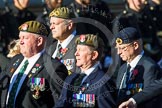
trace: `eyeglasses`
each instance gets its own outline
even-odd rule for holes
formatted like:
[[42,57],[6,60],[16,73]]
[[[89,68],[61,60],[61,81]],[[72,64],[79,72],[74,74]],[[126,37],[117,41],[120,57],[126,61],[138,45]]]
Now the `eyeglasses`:
[[114,47],[119,51],[126,51],[128,47],[129,46],[133,44],[134,43],[131,43],[127,45],[122,47]]

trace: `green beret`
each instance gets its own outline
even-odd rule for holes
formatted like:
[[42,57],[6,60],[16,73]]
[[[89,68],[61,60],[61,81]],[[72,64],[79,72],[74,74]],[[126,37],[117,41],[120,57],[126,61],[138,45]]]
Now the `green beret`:
[[99,36],[92,34],[83,34],[81,35],[77,38],[75,42],[76,44],[80,44],[90,46],[95,48],[96,50],[99,46],[103,46],[103,42],[101,38],[99,38]]
[[49,15],[49,17],[54,17],[66,19],[70,19],[75,17],[74,13],[67,7],[57,7],[59,8],[55,8]]
[[19,29],[18,27],[19,31],[23,31],[37,34],[45,36],[48,36],[49,32],[48,33],[48,28],[43,24],[37,21],[28,21],[26,22],[20,26],[19,25]]

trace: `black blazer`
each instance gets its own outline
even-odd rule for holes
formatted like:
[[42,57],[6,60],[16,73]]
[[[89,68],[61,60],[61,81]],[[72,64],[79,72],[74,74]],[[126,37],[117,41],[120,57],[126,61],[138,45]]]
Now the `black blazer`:
[[[35,64],[27,76],[22,85],[16,99],[15,103],[15,107],[18,108],[51,108],[55,105],[55,101],[56,102],[61,90],[61,87],[57,80],[60,79],[64,80],[68,74],[67,75],[67,70],[65,66],[57,60],[53,59],[45,53],[41,55],[41,56],[36,62]],[[22,61],[24,57],[22,55],[18,55],[13,58],[5,71],[1,73],[0,78],[0,79],[2,83],[1,90],[2,92],[0,100],[1,104],[1,108],[5,108],[6,106],[6,99],[10,82],[10,80],[13,74]],[[38,99],[33,98],[33,93],[30,88],[30,78],[45,78],[45,91],[39,93],[41,93],[40,96],[42,96]],[[37,68],[37,70],[35,71],[31,71],[35,68]],[[39,65],[39,68],[36,67]],[[48,65],[50,66],[47,66]],[[49,69],[50,68],[52,69]]]
[[[95,94],[95,107],[100,108],[115,108],[115,104],[116,105],[114,100],[115,96],[115,85],[108,75],[107,75],[101,70],[100,70],[97,68],[87,77],[81,86],[83,87],[88,84],[89,85],[87,89],[81,93],[86,94]],[[65,81],[63,89],[62,88],[61,96],[58,102],[55,107],[62,107],[69,108],[73,107],[72,102],[72,96],[74,92],[75,88],[74,89],[73,83],[76,78],[78,74],[77,73],[73,73],[73,74],[67,77]]]
[[[128,83],[129,87],[130,87],[129,90],[130,92],[131,90],[131,94],[129,96],[127,93],[128,89],[121,89],[117,99],[117,104],[121,104],[123,102],[127,100],[134,95],[139,92],[140,92],[140,87],[141,89],[142,90],[148,87],[152,81],[153,81],[159,78],[160,72],[158,69],[158,66],[151,58],[147,57],[144,55],[139,61],[136,66],[134,70],[132,71],[132,75]],[[126,63],[122,65],[119,70],[116,83],[118,89],[119,89],[123,76],[126,70],[127,65]],[[138,71],[136,76],[133,73],[134,71]],[[144,108],[145,105],[143,103],[142,108]],[[148,104],[152,105],[151,102]],[[140,97],[142,96],[138,97],[138,98],[142,98]]]

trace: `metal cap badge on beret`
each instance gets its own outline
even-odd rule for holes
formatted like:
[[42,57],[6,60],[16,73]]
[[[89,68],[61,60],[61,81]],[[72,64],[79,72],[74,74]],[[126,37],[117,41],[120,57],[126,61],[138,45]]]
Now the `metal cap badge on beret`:
[[73,10],[71,10],[67,7],[57,7],[59,8],[55,8],[49,15],[49,17],[56,17],[66,19],[70,19],[75,17],[74,13],[71,11]]
[[136,28],[130,27],[126,27],[128,28],[125,28],[118,33],[115,38],[116,44],[127,44],[132,42],[141,38],[141,36],[139,32],[138,32]]
[[49,32],[48,33],[48,28],[43,24],[37,21],[28,21],[26,22],[20,26],[19,25],[19,29],[18,27],[19,31],[24,31],[37,34],[41,35],[48,36]]
[[100,46],[104,46],[103,43],[102,39],[100,38],[99,37],[99,36],[92,34],[84,34],[80,35],[76,40],[75,43],[77,44],[81,44],[91,46],[95,48],[96,49]]

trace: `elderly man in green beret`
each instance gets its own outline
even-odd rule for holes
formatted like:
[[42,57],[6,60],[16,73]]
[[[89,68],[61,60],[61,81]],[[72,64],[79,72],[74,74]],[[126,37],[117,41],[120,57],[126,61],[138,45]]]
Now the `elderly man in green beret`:
[[66,107],[70,108],[75,107],[87,107],[106,108],[115,108],[115,104],[114,100],[115,96],[114,84],[108,75],[100,68],[99,63],[98,61],[101,59],[103,51],[103,42],[97,35],[89,34],[84,34],[79,36],[76,40],[76,44],[77,46],[75,54],[76,60],[76,65],[80,68],[81,72],[80,74],[78,73],[74,73],[67,77],[65,81],[64,86],[61,93],[61,96],[58,102],[55,107]]
[[76,28],[74,23],[72,19],[73,17],[74,19],[74,15],[70,9],[66,7],[58,7],[60,8],[56,8],[50,13],[49,18],[50,16],[50,28],[52,33],[52,37],[57,40],[51,45],[47,49],[48,54],[54,58],[55,58],[59,59],[67,68],[70,75],[72,73],[70,72],[75,72],[76,69],[74,56],[75,48],[75,40],[77,36],[76,35]]
[[50,56],[44,52],[44,46],[46,42],[46,36],[48,36],[48,32],[46,27],[42,24],[40,22],[34,21],[29,21],[22,24],[19,28],[20,50],[21,54],[16,55],[15,57],[11,59],[10,64],[9,64],[7,69],[2,72],[1,71],[0,78],[1,86],[0,90],[2,91],[0,100],[1,102],[1,108],[34,108],[51,108],[54,106],[61,89],[57,82],[56,83],[57,78],[62,78],[60,79],[64,80],[68,74],[65,66],[57,60],[55,59],[52,60]]

